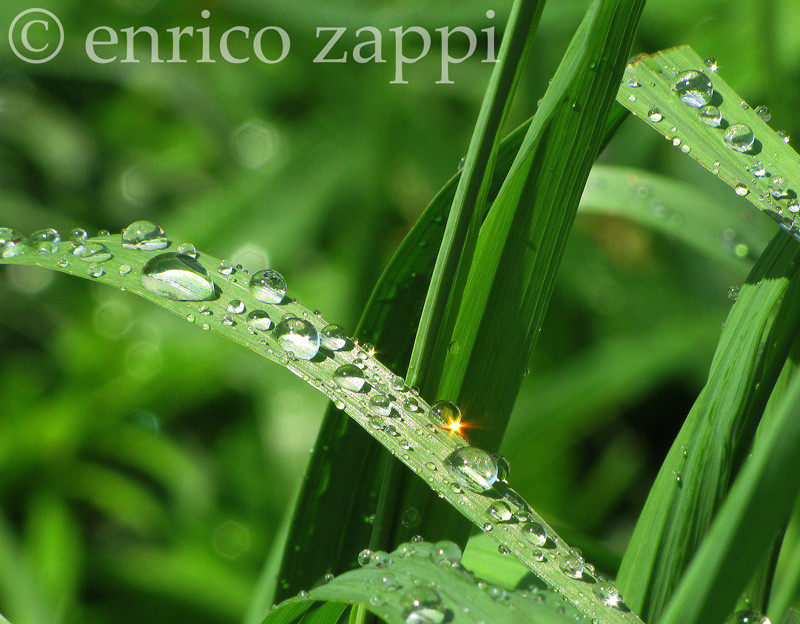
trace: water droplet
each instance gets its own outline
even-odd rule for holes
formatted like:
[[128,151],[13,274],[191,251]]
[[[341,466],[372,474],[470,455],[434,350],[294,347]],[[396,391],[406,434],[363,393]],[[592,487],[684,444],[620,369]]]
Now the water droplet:
[[800,201],[796,198],[791,198],[787,204],[787,208],[790,213],[795,214],[800,211]]
[[81,228],[74,228],[70,233],[70,240],[76,242],[82,242],[88,238],[88,232]]
[[457,170],[458,172],[462,171],[466,161],[466,157],[462,157],[459,161],[458,165],[457,166]]
[[531,522],[524,525],[521,530],[524,537],[529,541],[535,545],[541,547],[546,544],[548,535],[544,527],[539,522]]
[[25,254],[27,244],[25,237],[14,230],[9,228],[0,228],[0,257],[7,258]]
[[513,514],[508,504],[502,501],[499,501],[489,506],[486,513],[490,518],[498,522],[507,522],[512,520]]
[[285,352],[290,352],[299,359],[310,360],[318,354],[320,345],[320,337],[315,327],[309,322],[296,317],[287,317],[276,326],[274,333],[276,339]]
[[657,123],[663,120],[663,116],[659,109],[654,107],[649,110],[648,115],[648,119],[650,122]]
[[741,184],[737,184],[734,189],[736,194],[740,196],[745,196],[749,194],[749,191],[747,187]]
[[217,298],[216,288],[205,267],[196,260],[188,256],[172,252],[160,254],[148,260],[142,269],[141,282],[145,288],[168,299],[183,301],[209,301]]
[[54,229],[49,228],[37,230],[28,237],[30,242],[38,253],[47,255],[57,253],[58,249],[58,245],[61,241],[61,235]]
[[482,529],[484,532],[488,532],[492,531],[494,527],[491,523],[487,522],[482,525]]
[[764,164],[760,161],[758,161],[753,164],[751,171],[755,177],[763,177],[767,174]]
[[674,137],[672,140],[672,145],[676,147],[681,145],[682,142],[680,138],[678,137]]
[[498,544],[498,552],[502,555],[508,555],[510,552],[509,548],[505,545],[504,544],[500,544],[499,546]]
[[65,258],[60,258],[57,263],[58,266],[62,268],[66,268],[70,266],[69,260]]
[[132,270],[130,266],[126,264],[121,264],[118,270],[120,277],[124,277],[129,274]]
[[443,400],[435,403],[431,406],[428,412],[429,418],[437,424],[445,426],[452,422],[459,421],[462,416],[461,412],[457,405],[449,401]]
[[85,262],[100,263],[110,260],[113,256],[107,247],[101,243],[94,243],[90,242],[85,245],[79,245],[73,252],[79,259]]
[[206,316],[210,316],[213,315],[213,311],[206,305],[202,305],[199,309],[199,313]]
[[739,152],[746,152],[752,148],[755,138],[753,133],[750,127],[744,124],[733,124],[726,130],[723,138],[726,144],[732,149]]
[[730,300],[735,302],[738,298],[739,292],[739,287],[734,286],[729,289],[728,293],[728,297]]
[[722,121],[722,115],[719,109],[715,106],[711,105],[700,107],[698,113],[701,120],[705,125],[712,127],[719,127]]
[[779,131],[777,134],[781,139],[784,143],[788,144],[790,141],[790,135],[783,131]]
[[690,153],[691,149],[689,145],[687,144],[683,144],[680,148],[681,152],[684,153]]
[[690,70],[681,73],[677,78],[673,86],[673,91],[677,93],[683,103],[696,108],[700,108],[707,105],[713,97],[713,89],[711,81],[704,73],[694,70]]
[[142,219],[131,224],[122,232],[122,244],[125,248],[149,251],[162,250],[169,246],[170,242],[165,236],[164,230],[159,226],[150,222]]
[[421,515],[419,511],[416,507],[411,506],[404,510],[401,516],[401,523],[403,527],[410,529],[417,527],[421,522]]
[[180,244],[177,248],[177,252],[191,257],[197,259],[198,255],[199,255],[194,245],[193,244],[184,242]]
[[441,598],[438,592],[432,588],[424,586],[419,586],[410,590],[403,595],[400,600],[400,604],[403,610],[404,624],[441,624],[444,622],[446,613],[442,603]]
[[510,466],[509,462],[505,456],[498,454],[493,454],[492,457],[498,469],[498,480],[501,481],[506,482],[508,478],[510,471]]
[[[348,338],[344,331],[339,325],[333,324],[326,325],[321,331],[320,334],[321,345],[329,350],[336,351],[343,349],[348,344]],[[284,294],[285,292],[285,283],[284,285]]]
[[366,382],[363,371],[353,364],[345,364],[338,367],[333,374],[333,380],[341,388],[354,392],[360,392],[364,386]]
[[769,122],[771,118],[771,111],[767,106],[761,105],[755,108],[754,111],[764,122]]
[[372,555],[372,551],[369,549],[365,549],[360,551],[357,557],[357,561],[362,567],[370,564]]
[[445,460],[445,466],[462,486],[474,492],[483,493],[492,487],[497,480],[498,474],[497,466],[491,455],[481,449],[470,446],[466,446],[453,451]]
[[403,407],[406,411],[415,412],[419,411],[419,403],[416,398],[409,397],[404,400]]
[[628,100],[631,102],[636,102],[637,99],[635,95],[631,94],[628,96]]
[[227,277],[235,273],[236,269],[231,261],[227,259],[223,259],[219,261],[217,268],[217,272],[222,275]]
[[635,77],[631,76],[627,78],[626,83],[628,87],[635,88],[639,88],[640,84]]
[[585,570],[585,563],[581,556],[569,555],[560,563],[560,568],[564,574],[571,578],[578,579],[582,578]]
[[229,313],[234,314],[243,314],[246,310],[246,306],[241,300],[235,299],[230,301],[226,308]]
[[718,68],[718,65],[716,59],[712,58],[706,58],[705,63],[706,67],[712,72],[716,72]]
[[105,274],[104,269],[98,265],[94,264],[90,264],[88,272],[89,276],[93,278],[98,278]]
[[252,295],[258,300],[266,303],[279,304],[284,300],[287,288],[286,282],[282,275],[274,270],[266,269],[256,272],[251,278],[249,284],[249,288]]
[[749,610],[741,610],[737,612],[728,620],[728,624],[771,624],[771,621],[763,614],[757,611],[747,609]]
[[622,597],[614,586],[608,583],[600,583],[593,590],[594,595],[606,606],[614,608],[622,608]]
[[381,394],[376,394],[369,399],[369,406],[370,410],[377,415],[387,417],[392,415],[393,409],[391,400],[388,396]]
[[267,331],[272,328],[273,324],[271,319],[265,311],[261,310],[254,310],[247,314],[246,321],[247,325],[255,330],[263,332],[263,331]]

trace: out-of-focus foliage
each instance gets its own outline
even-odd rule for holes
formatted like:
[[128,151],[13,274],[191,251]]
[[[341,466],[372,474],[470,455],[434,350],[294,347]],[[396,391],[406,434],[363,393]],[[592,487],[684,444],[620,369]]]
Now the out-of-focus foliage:
[[[451,176],[466,148],[490,67],[478,57],[451,70],[454,85],[437,85],[437,57],[407,69],[408,85],[391,85],[392,65],[313,64],[324,40],[314,37],[317,26],[377,27],[385,33],[397,25],[489,27],[502,24],[509,3],[307,3],[230,1],[169,3],[165,0],[57,1],[47,6],[61,17],[68,37],[61,56],[46,65],[25,65],[0,45],[0,223],[28,232],[44,227],[118,230],[138,217],[158,221],[173,236],[255,269],[270,264],[284,272],[295,295],[351,329],[381,268],[433,194]],[[14,622],[170,622],[201,618],[210,624],[236,622],[243,618],[298,483],[324,407],[322,398],[278,367],[155,310],[133,297],[47,273],[7,267],[0,276],[0,610]],[[612,573],[647,489],[707,370],[728,305],[727,291],[745,275],[626,221],[593,215],[577,218],[557,289],[505,444],[515,486],[571,540]],[[800,19],[792,2],[707,2],[652,0],[641,22],[638,49],[647,52],[684,42],[717,59],[727,78],[750,103],[770,106],[773,126],[798,136],[796,109],[800,71]],[[280,25],[291,34],[292,52],[281,64],[93,64],[82,53],[82,37],[95,26],[210,27],[216,34],[235,25]],[[642,167],[695,185],[737,214],[750,211],[748,232],[727,231],[718,245],[744,256],[739,240],[763,241],[770,221],[641,125],[630,121],[602,156],[604,164]],[[512,122],[531,114],[587,4],[571,0],[547,6]],[[0,32],[29,4],[7,0],[0,7]],[[641,198],[656,192],[632,176],[629,191]],[[665,202],[654,194],[648,207],[658,213]]]

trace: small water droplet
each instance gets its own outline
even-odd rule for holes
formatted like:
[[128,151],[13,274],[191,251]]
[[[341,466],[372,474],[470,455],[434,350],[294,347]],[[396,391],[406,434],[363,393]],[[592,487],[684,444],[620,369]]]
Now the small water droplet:
[[74,250],[73,254],[77,256],[82,261],[90,263],[100,263],[108,261],[113,257],[106,245],[94,242],[90,242],[84,245],[80,245]]
[[255,330],[263,332],[272,328],[273,324],[271,319],[265,311],[261,310],[253,310],[247,314],[246,321],[247,325]]
[[648,113],[648,119],[650,122],[657,123],[663,121],[663,116],[659,109],[653,106]]
[[560,568],[564,574],[573,579],[582,579],[585,569],[585,563],[581,556],[571,555],[564,558],[560,565]]
[[727,624],[771,624],[771,621],[764,615],[757,611],[748,609],[746,610],[741,610],[737,612],[728,620]]
[[505,545],[504,544],[500,544],[499,546],[498,544],[498,552],[502,555],[508,555],[510,552],[509,548]]
[[672,145],[676,147],[680,146],[682,142],[680,138],[676,137],[675,136],[672,140]]
[[310,360],[318,354],[320,345],[319,335],[315,327],[309,322],[297,317],[287,317],[276,326],[274,333],[276,339],[285,352],[292,353],[295,357],[306,360]]
[[215,286],[204,266],[196,260],[188,256],[172,252],[160,254],[149,259],[142,268],[141,283],[147,289],[166,298],[181,301],[208,301],[218,298]]
[[128,275],[132,270],[132,268],[127,264],[123,264],[119,266],[118,272],[120,276],[120,277],[124,277]]
[[690,153],[691,149],[689,145],[688,144],[685,144],[681,145],[680,149],[682,153]]
[[459,421],[462,416],[461,412],[457,405],[449,401],[443,400],[435,403],[431,406],[428,412],[429,418],[435,423],[439,425],[446,426],[452,422]]
[[719,109],[715,106],[711,105],[700,107],[698,113],[701,120],[705,125],[712,127],[719,127],[722,121],[722,115]]
[[742,153],[749,151],[753,146],[755,138],[753,133],[750,127],[744,124],[735,124],[727,128],[723,137],[725,142],[729,148]]
[[493,520],[499,522],[507,522],[512,520],[513,514],[508,504],[502,501],[495,502],[487,508],[486,514]]
[[705,59],[705,64],[708,69],[712,72],[716,72],[718,68],[718,65],[716,59],[712,58],[709,58]]
[[628,96],[628,100],[631,102],[636,102],[637,99],[635,95],[631,94]]
[[781,139],[784,143],[788,144],[790,141],[790,135],[783,131],[779,131],[777,134]]
[[226,308],[229,313],[234,314],[243,314],[246,310],[246,306],[241,300],[235,299],[230,301]]
[[739,292],[739,287],[734,286],[729,289],[728,293],[728,297],[730,300],[735,302],[738,298]]
[[627,78],[626,83],[628,87],[632,88],[636,88],[640,87],[640,83],[638,81],[634,76],[631,76]]
[[62,268],[66,268],[70,266],[69,260],[65,258],[60,258],[57,263],[58,266]]
[[497,482],[498,472],[497,466],[492,456],[484,450],[470,446],[466,446],[453,451],[445,460],[444,465],[456,479],[460,485],[474,492],[482,493],[490,489]]
[[390,379],[389,387],[393,392],[402,393],[406,392],[408,389],[403,378],[399,376],[395,376]]
[[265,269],[254,273],[251,278],[249,284],[249,288],[252,295],[258,300],[266,303],[277,304],[281,303],[285,299],[287,288],[286,282],[282,275],[276,271],[271,269]]
[[740,196],[745,196],[749,194],[749,190],[746,186],[741,184],[737,184],[734,189],[736,194]]
[[236,326],[236,321],[228,314],[223,314],[221,318],[220,317],[220,322],[224,325],[230,327]]
[[689,70],[679,74],[673,85],[673,90],[680,98],[682,102],[695,108],[700,108],[707,105],[711,101],[713,94],[713,89],[711,81],[704,73],[694,70]]
[[391,399],[387,396],[383,394],[376,394],[369,399],[369,406],[370,410],[377,415],[387,417],[391,416],[393,413],[393,409]]
[[348,344],[348,338],[343,329],[339,325],[333,324],[328,324],[321,330],[320,335],[321,345],[329,350],[336,351],[343,349]]
[[88,237],[88,232],[81,228],[73,228],[70,233],[70,240],[74,242],[81,242],[85,241]]
[[152,251],[165,249],[169,246],[170,242],[165,236],[164,230],[159,226],[150,222],[142,219],[131,224],[122,232],[122,245],[126,248],[147,251]]
[[481,527],[484,532],[488,532],[492,531],[494,527],[491,523],[487,522],[486,522]]
[[105,274],[104,269],[100,266],[96,264],[90,264],[88,271],[89,276],[93,278],[98,278]]
[[404,400],[403,404],[403,408],[407,411],[411,412],[415,412],[419,411],[420,407],[419,406],[419,402],[413,397],[409,397]]
[[421,515],[419,511],[416,507],[411,506],[406,508],[401,515],[401,522],[402,526],[408,529],[412,529],[418,526],[421,522]]
[[219,261],[217,268],[217,272],[222,275],[227,277],[235,273],[236,269],[231,261],[227,259],[223,259]]
[[34,248],[39,254],[47,255],[57,253],[61,239],[59,232],[51,228],[37,230],[29,236],[29,241]]
[[753,165],[751,169],[752,174],[756,177],[764,177],[767,173],[766,169],[764,165],[761,161],[756,161]]
[[0,228],[0,257],[4,258],[8,258],[24,254],[30,247],[27,243],[26,238],[11,228]]
[[363,371],[353,364],[345,364],[338,367],[333,374],[333,380],[341,388],[354,392],[360,392],[364,386],[366,382]]
[[525,538],[536,546],[543,547],[547,542],[548,535],[545,528],[539,522],[529,522],[522,527],[522,533]]
[[764,122],[769,122],[771,118],[771,111],[767,106],[761,105],[755,108],[754,111]]
[[190,243],[185,242],[180,244],[177,248],[177,252],[191,257],[197,259],[199,255],[194,245]]
[[360,551],[357,557],[357,561],[362,567],[371,564],[372,551],[369,549],[365,549]]
[[614,586],[608,583],[600,583],[593,590],[594,595],[606,606],[614,608],[622,608],[622,597]]

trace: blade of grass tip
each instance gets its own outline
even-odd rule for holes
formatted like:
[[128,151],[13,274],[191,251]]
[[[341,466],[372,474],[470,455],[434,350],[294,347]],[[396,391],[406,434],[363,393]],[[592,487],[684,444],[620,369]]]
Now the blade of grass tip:
[[[778,533],[784,525],[800,490],[800,472],[797,459],[800,454],[800,375],[794,374],[790,384],[773,413],[763,419],[750,455],[737,476],[706,537],[669,602],[660,622],[664,624],[698,624],[719,619],[720,615],[729,613],[751,576],[754,568],[768,553]],[[796,299],[792,306],[796,313],[800,302],[800,286],[796,286],[786,297]]]
[[646,620],[657,620],[690,560],[696,551],[728,489],[731,475],[735,473],[749,447],[751,439],[798,329],[794,321],[800,312],[790,294],[799,287],[800,245],[785,233],[779,233],[761,256],[743,285],[727,319],[710,370],[708,380],[671,448],[651,490],[623,559],[617,581],[629,605],[643,613]]

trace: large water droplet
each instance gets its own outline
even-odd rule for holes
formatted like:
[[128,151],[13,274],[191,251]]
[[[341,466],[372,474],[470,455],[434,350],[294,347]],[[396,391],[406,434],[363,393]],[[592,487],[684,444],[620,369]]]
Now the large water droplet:
[[403,595],[400,600],[401,607],[403,608],[404,624],[443,624],[446,614],[439,593],[430,587],[420,586],[410,590]]
[[522,533],[524,537],[535,545],[540,547],[546,544],[548,536],[545,528],[539,522],[532,522],[525,524],[522,528]]
[[164,230],[159,226],[150,222],[142,219],[131,224],[122,232],[122,244],[125,248],[151,251],[164,249],[169,246],[170,242],[165,236]]
[[752,129],[748,126],[744,124],[733,124],[726,130],[723,138],[726,144],[732,149],[739,152],[746,152],[752,148],[755,138]]
[[110,260],[113,256],[107,247],[101,243],[90,242],[83,245],[79,245],[73,252],[81,261],[92,263],[101,263]]
[[252,276],[249,283],[249,288],[252,295],[258,300],[267,303],[278,304],[282,302],[286,294],[287,286],[284,277],[276,271],[271,269],[267,269],[256,272]]
[[150,259],[142,268],[141,283],[147,289],[166,298],[181,301],[206,301],[216,299],[218,295],[213,282],[204,266],[196,260],[186,255],[171,252],[160,254]]
[[338,367],[333,374],[333,380],[339,387],[354,392],[360,392],[364,386],[366,382],[363,371],[353,364],[345,364]]
[[465,446],[454,451],[446,458],[444,464],[460,485],[476,493],[482,493],[490,489],[496,483],[498,475],[497,466],[491,455],[481,449],[470,446]]
[[700,108],[706,105],[711,101],[713,94],[713,89],[711,81],[704,73],[694,70],[690,70],[682,73],[678,76],[673,86],[673,89],[684,103],[695,108]]
[[0,257],[4,258],[8,258],[24,254],[26,250],[27,243],[25,237],[11,228],[0,228]]
[[287,317],[276,326],[274,333],[276,339],[285,352],[290,352],[299,359],[310,360],[318,354],[320,345],[320,337],[315,327],[309,322],[297,317]]
[[582,578],[585,571],[585,563],[582,557],[575,555],[569,555],[560,563],[560,568],[564,574],[571,578],[578,579]]
[[268,314],[262,310],[254,310],[247,314],[246,321],[248,326],[258,331],[267,331],[272,328],[273,323]]
[[334,324],[330,324],[325,326],[320,333],[321,345],[330,350],[335,351],[343,349],[347,344],[348,338],[344,331],[339,325]]
[[36,230],[29,238],[29,240],[39,254],[43,254],[47,255],[57,253],[61,237],[58,231],[51,228]]
[[719,127],[722,121],[722,116],[720,111],[716,106],[708,105],[700,108],[698,112],[701,120],[705,125],[712,127]]

